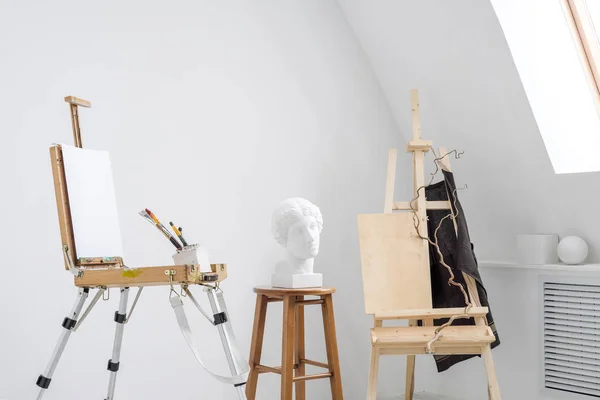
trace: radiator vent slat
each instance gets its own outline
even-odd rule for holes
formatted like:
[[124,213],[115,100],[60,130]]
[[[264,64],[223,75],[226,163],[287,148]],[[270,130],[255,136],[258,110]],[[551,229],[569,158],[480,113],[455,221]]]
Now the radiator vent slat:
[[546,358],[546,365],[551,369],[555,369],[552,367],[556,367],[560,366],[563,367],[571,373],[574,371],[580,371],[578,372],[585,375],[588,374],[592,374],[592,376],[600,377],[600,372],[597,367],[581,363],[579,364],[566,361],[558,359]]
[[546,296],[557,296],[562,297],[562,296],[578,298],[600,299],[600,292],[590,293],[591,292],[577,291],[562,290],[554,289],[548,289],[545,293]]
[[577,333],[582,334],[586,334],[595,335],[599,332],[595,329],[583,328],[579,327],[575,327],[564,325],[566,326],[557,325],[545,324],[545,330],[557,331]]
[[559,290],[579,292],[585,292],[600,293],[600,285],[575,284],[555,283],[549,282],[545,282],[545,290]]
[[551,300],[545,299],[544,304],[545,308],[549,306],[556,307],[568,308],[576,310],[582,310],[597,311],[599,307],[589,304],[584,304],[568,302],[564,301],[560,302],[555,300]]
[[585,339],[594,341],[598,339],[596,337],[593,333],[591,334],[574,332],[570,331],[564,331],[553,329],[549,326],[546,331],[547,335],[554,336],[569,338],[580,339]]
[[600,316],[600,309],[595,309],[588,310],[580,309],[576,307],[570,308],[563,308],[551,304],[546,304],[545,309],[546,312],[577,315],[586,316],[594,316],[592,317]]
[[555,360],[573,362],[579,364],[581,368],[591,368],[594,370],[600,369],[600,361],[596,361],[592,359],[589,359],[584,361],[579,357],[563,354],[546,352],[546,358],[545,356],[546,361],[553,361]]
[[544,377],[545,387],[550,389],[581,394],[593,398],[600,398],[600,285],[593,285],[552,282],[545,282],[543,286],[544,346]]
[[598,316],[589,316],[577,314],[564,313],[560,313],[548,311],[547,310],[544,314],[546,318],[550,319],[565,320],[585,322],[594,322],[598,321]]

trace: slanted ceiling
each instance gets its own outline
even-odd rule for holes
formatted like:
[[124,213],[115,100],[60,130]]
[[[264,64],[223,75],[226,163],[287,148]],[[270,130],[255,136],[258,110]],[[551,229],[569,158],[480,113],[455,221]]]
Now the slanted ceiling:
[[[452,160],[458,185],[468,184],[469,189],[460,194],[468,219],[475,248],[480,259],[509,260],[514,258],[515,236],[520,233],[546,232],[583,235],[591,246],[590,260],[597,259],[594,239],[600,239],[600,228],[590,218],[584,207],[592,207],[594,198],[600,191],[600,182],[595,183],[592,174],[558,176],[554,173],[501,27],[490,1],[476,0],[364,1],[360,0],[339,0],[348,20],[371,63],[405,139],[410,137],[410,119],[409,88],[418,88],[420,92],[423,138],[435,140],[435,144],[466,152],[460,160]],[[410,183],[410,171],[400,171],[398,179]]]

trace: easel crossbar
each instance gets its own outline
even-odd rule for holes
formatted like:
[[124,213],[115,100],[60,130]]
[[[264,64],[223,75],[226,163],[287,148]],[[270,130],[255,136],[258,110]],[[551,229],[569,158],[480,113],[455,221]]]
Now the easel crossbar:
[[[449,201],[426,201],[426,210],[451,210],[451,206]],[[408,211],[412,210],[419,211],[417,202],[394,202],[393,210],[396,211],[404,210]]]

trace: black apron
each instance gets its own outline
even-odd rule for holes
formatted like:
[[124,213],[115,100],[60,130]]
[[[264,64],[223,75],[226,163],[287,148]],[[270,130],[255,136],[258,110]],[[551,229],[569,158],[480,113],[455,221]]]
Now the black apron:
[[[440,201],[447,200],[450,194],[452,206],[456,215],[457,233],[450,218],[445,219],[437,233],[438,243],[446,264],[451,267],[455,275],[455,281],[463,285],[466,292],[467,286],[461,271],[475,279],[480,300],[482,306],[489,307],[487,295],[478,268],[477,260],[473,250],[473,245],[470,239],[465,215],[461,205],[456,196],[456,187],[453,174],[443,170],[444,180],[429,186],[425,188],[425,195],[428,201]],[[458,287],[448,285],[449,275],[448,270],[440,263],[438,251],[430,244],[429,248],[430,258],[432,298],[434,308],[466,307],[464,296]],[[476,355],[433,355],[439,372],[444,371],[459,362],[473,357]],[[434,240],[434,233],[440,222],[450,212],[447,210],[427,210],[429,239]],[[490,346],[495,349],[500,343],[498,334],[490,311],[487,315],[487,321],[494,334],[496,339]],[[474,325],[474,319],[456,319],[452,325]],[[438,326],[448,321],[448,319],[434,320],[434,325]]]

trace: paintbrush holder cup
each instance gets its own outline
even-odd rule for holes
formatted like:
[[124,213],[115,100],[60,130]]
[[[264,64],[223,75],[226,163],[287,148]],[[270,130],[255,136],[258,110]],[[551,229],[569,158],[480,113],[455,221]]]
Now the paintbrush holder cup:
[[203,246],[199,244],[193,244],[184,247],[175,254],[173,255],[173,259],[176,265],[200,265],[200,272],[211,272],[211,269],[209,257],[207,249]]

